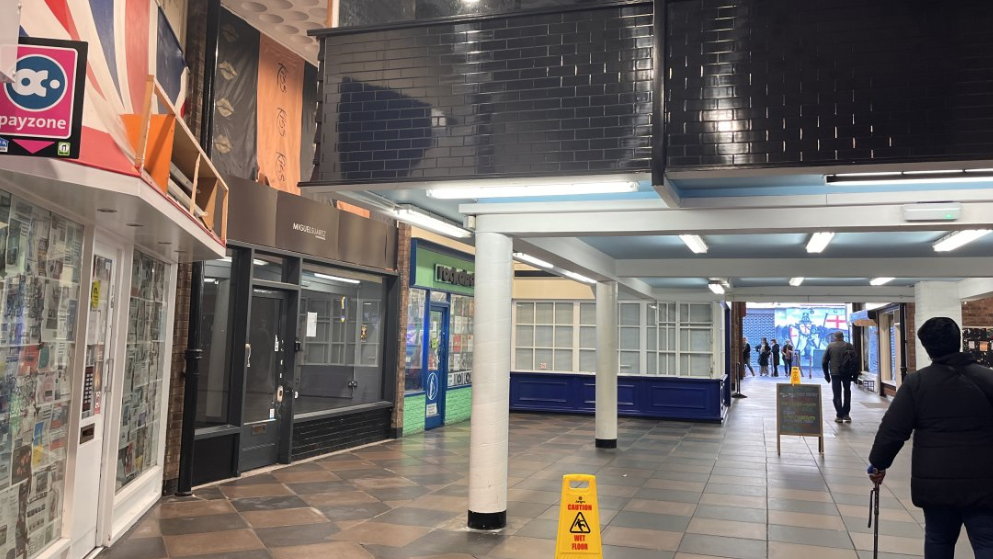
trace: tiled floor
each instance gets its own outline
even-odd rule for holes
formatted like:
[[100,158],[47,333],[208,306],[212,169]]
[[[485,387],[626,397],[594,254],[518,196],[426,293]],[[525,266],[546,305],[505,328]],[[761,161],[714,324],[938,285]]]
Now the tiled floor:
[[[867,521],[869,484],[863,472],[874,431],[887,406],[879,397],[856,390],[852,425],[826,424],[826,454],[819,458],[816,439],[783,438],[783,455],[776,455],[774,379],[748,378],[743,390],[750,398],[738,401],[726,425],[699,424],[621,419],[619,450],[599,451],[593,447],[593,420],[587,416],[512,414],[509,527],[499,533],[473,533],[463,527],[467,507],[468,423],[286,468],[197,491],[194,498],[161,502],[127,537],[101,556],[105,559],[147,559],[193,557],[204,559],[273,559],[468,558],[553,559],[561,475],[568,473],[596,473],[606,559],[705,559],[709,558],[848,559],[871,557],[872,537]],[[922,555],[922,517],[909,501],[909,449],[905,449],[889,476],[882,493],[881,555],[885,559]],[[958,557],[973,557],[963,536]],[[834,418],[825,384],[825,418]]]

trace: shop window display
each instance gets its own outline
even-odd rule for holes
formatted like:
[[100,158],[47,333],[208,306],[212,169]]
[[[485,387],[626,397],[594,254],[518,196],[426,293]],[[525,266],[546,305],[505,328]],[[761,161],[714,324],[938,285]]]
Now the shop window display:
[[119,441],[116,486],[119,490],[157,464],[159,428],[158,411],[162,382],[164,357],[166,298],[166,265],[136,250],[133,257],[124,385],[122,395],[121,424]]
[[0,192],[0,221],[8,225],[0,230],[0,284],[3,308],[0,326],[0,352],[5,366],[3,379],[0,383],[0,557],[33,557],[62,535],[62,502],[65,492],[68,414],[71,402],[71,378],[76,337],[75,328],[79,306],[83,235],[82,226],[4,192]]
[[467,385],[471,382],[470,372],[472,367],[474,298],[466,296],[452,295],[451,299],[449,337],[449,378],[448,387]]
[[201,324],[201,345],[203,352],[200,367],[199,395],[197,402],[197,427],[229,424],[229,391],[230,375],[229,362],[230,352],[232,292],[233,284],[230,259],[206,261],[203,295],[203,310]]
[[304,263],[298,331],[302,333],[299,394],[294,403],[294,414],[300,416],[363,403],[382,401],[383,373],[382,360],[384,332],[382,323],[385,298],[385,287],[380,277],[308,263]]
[[423,390],[422,365],[424,326],[424,317],[427,295],[426,291],[419,289],[410,289],[407,316],[405,368],[405,391],[410,392]]

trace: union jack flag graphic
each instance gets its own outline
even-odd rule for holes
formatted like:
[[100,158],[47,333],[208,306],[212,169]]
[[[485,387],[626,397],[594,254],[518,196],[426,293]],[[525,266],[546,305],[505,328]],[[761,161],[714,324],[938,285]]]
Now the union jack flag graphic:
[[175,105],[182,109],[185,104],[188,73],[181,45],[164,14],[154,0],[29,0],[22,3],[21,34],[25,36],[69,40],[84,41],[89,44],[80,157],[77,163],[136,176],[133,164],[134,153],[125,134],[119,115],[141,113],[147,76],[153,73]]

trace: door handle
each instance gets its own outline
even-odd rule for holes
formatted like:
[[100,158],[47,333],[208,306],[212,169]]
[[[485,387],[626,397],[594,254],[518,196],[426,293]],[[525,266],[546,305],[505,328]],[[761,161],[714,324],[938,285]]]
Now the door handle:
[[245,366],[250,368],[251,364],[250,363],[252,351],[252,347],[250,343],[246,343],[245,345],[246,355],[246,363],[248,364]]

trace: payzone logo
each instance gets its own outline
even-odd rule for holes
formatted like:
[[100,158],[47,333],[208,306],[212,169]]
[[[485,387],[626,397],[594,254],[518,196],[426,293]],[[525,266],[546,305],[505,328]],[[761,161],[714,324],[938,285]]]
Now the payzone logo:
[[62,100],[66,93],[68,84],[65,69],[50,57],[38,54],[31,54],[18,59],[12,83],[5,84],[6,94],[13,104],[24,110],[34,112],[48,110],[55,106]]

